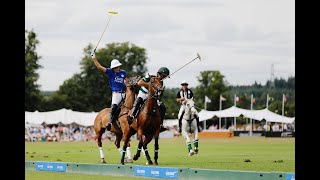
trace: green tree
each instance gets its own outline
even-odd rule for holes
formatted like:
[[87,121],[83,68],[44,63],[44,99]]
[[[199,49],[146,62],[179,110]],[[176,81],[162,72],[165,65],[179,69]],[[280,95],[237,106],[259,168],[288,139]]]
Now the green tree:
[[229,90],[227,83],[224,79],[225,76],[223,75],[218,71],[202,71],[198,77],[197,78],[200,83],[200,85],[195,88],[195,100],[198,105],[199,103],[199,107],[204,107],[204,101],[205,95],[211,99],[211,103],[207,103],[207,110],[219,110],[219,100],[221,93],[222,95]]
[[41,107],[42,96],[40,94],[39,85],[37,84],[36,83],[39,77],[37,70],[42,67],[38,62],[41,57],[37,54],[36,50],[38,43],[39,45],[39,40],[37,40],[37,36],[35,32],[32,30],[31,31],[25,30],[25,111],[34,111]]
[[[90,54],[93,50],[92,44],[89,44],[84,50],[84,56],[80,63],[81,72],[74,75],[60,86],[56,96],[61,100],[66,100],[62,104],[60,100],[59,106],[62,105],[66,108],[69,109],[86,112],[90,111],[99,111],[104,108],[110,106],[111,102],[111,90],[109,86],[107,75],[98,70],[92,61]],[[96,56],[100,64],[108,69],[112,60],[117,58],[122,64],[121,69],[124,69],[127,73],[127,77],[138,75],[142,76],[146,73],[147,69],[145,66],[147,59],[146,54],[146,50],[134,44],[127,42],[122,43],[114,43],[106,44],[106,47],[96,50]]]

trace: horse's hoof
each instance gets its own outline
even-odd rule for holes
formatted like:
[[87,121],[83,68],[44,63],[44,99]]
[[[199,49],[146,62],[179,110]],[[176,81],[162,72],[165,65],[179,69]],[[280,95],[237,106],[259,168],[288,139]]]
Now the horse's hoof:
[[158,162],[156,162],[153,164],[158,165]]
[[194,152],[194,154],[198,154],[198,149],[195,149]]
[[134,161],[138,160],[139,157],[135,155],[134,154],[133,160],[136,160]]
[[146,165],[153,165],[153,163],[150,159],[150,161],[148,161],[147,160]]
[[127,159],[127,163],[133,163],[133,159],[131,158],[129,159]]
[[101,163],[105,163],[107,162],[103,159],[101,159]]
[[190,149],[189,156],[193,156],[194,154],[195,153],[191,150]]

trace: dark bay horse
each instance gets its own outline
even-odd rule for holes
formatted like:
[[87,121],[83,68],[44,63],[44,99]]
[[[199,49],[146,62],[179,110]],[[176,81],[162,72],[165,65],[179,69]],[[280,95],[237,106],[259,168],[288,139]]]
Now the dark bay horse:
[[[126,86],[126,94],[125,99],[121,107],[120,111],[120,113],[118,109],[118,121],[114,121],[112,122],[112,126],[110,132],[114,133],[116,137],[114,143],[119,150],[122,156],[122,152],[127,152],[127,159],[126,157],[127,162],[133,162],[131,156],[130,148],[130,144],[128,141],[125,151],[122,151],[124,150],[120,148],[120,141],[122,140],[123,134],[123,130],[127,130],[128,132],[129,126],[127,122],[127,116],[128,112],[133,106],[134,101],[135,97],[134,92],[134,85],[136,85],[139,78],[138,76],[133,76],[135,77],[128,78],[127,82],[125,82]],[[109,115],[110,108],[103,108],[97,115],[94,122],[94,129],[97,136],[97,143],[99,147],[100,153],[101,162],[106,164],[102,147],[102,143],[101,138],[106,129],[104,127],[102,130],[102,124],[108,122]],[[125,117],[125,121],[123,120]],[[120,121],[120,126],[119,124]]]
[[[163,91],[162,81],[156,77],[152,77],[149,82],[148,91],[148,96],[137,116],[136,120],[132,123],[128,133],[123,137],[124,145],[123,149],[126,148],[126,142],[129,142],[130,137],[137,132],[137,137],[138,135],[139,142],[136,154],[134,156],[133,160],[137,160],[140,156],[142,146],[143,147],[147,160],[147,165],[153,164],[153,163],[148,152],[147,146],[151,141],[154,136],[155,143],[154,160],[156,165],[158,165],[157,158],[158,160],[158,152],[159,146],[158,142],[160,131],[161,120],[161,116],[157,101],[159,97],[159,91]],[[124,164],[125,153],[123,151],[121,160],[121,164]],[[143,141],[142,135],[146,135]]]

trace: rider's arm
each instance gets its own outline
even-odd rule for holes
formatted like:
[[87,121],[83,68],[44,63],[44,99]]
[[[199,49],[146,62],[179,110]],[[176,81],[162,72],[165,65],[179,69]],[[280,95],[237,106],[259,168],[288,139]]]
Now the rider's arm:
[[138,81],[138,85],[140,86],[144,86],[144,87],[148,88],[148,83],[144,81],[142,79]]
[[92,59],[95,65],[98,69],[104,73],[106,72],[106,68],[101,65],[97,60],[95,57],[93,58]]
[[185,100],[185,98],[180,96],[180,90],[177,94],[176,99],[177,102],[181,102]]

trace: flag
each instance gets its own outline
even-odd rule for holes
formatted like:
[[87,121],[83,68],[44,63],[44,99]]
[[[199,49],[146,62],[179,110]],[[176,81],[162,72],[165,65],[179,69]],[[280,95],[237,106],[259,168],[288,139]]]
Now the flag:
[[221,101],[225,101],[227,99],[225,98],[224,98],[221,94],[220,97]]
[[205,98],[205,103],[211,103],[211,101],[206,95]]
[[287,99],[285,95],[283,93],[283,100],[285,104],[287,101]]
[[256,104],[256,98],[253,99],[253,104]]
[[240,97],[237,96],[236,98],[236,102],[240,102],[241,101]]

